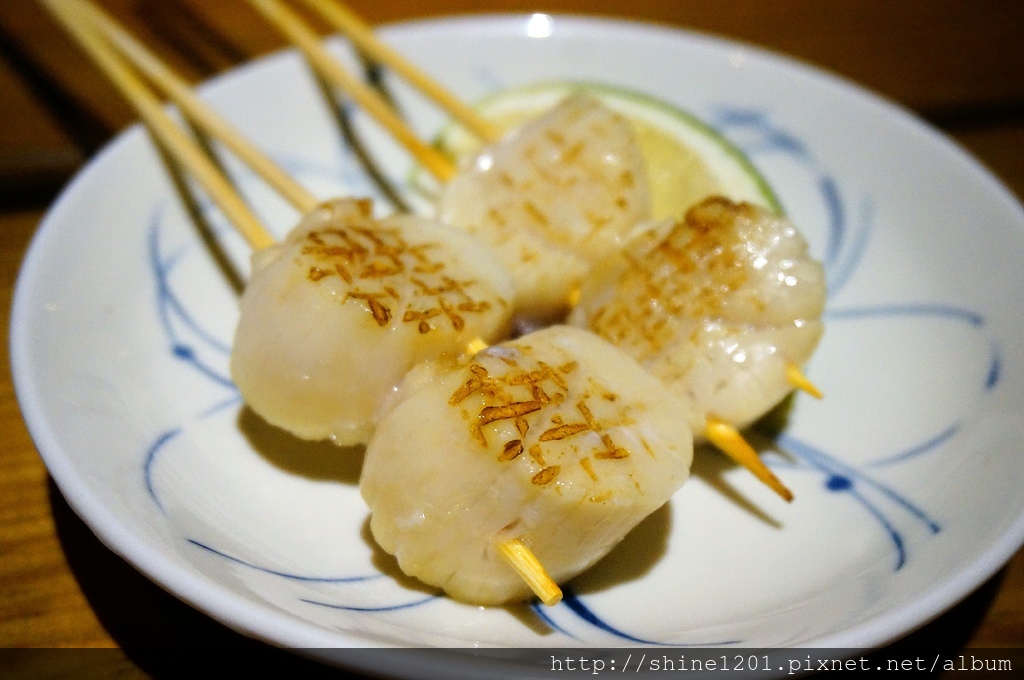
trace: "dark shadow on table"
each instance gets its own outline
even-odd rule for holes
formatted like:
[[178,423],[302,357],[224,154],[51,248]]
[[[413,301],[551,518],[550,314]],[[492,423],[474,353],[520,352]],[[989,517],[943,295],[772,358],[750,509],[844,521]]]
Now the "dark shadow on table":
[[[240,673],[260,671],[281,672],[305,678],[359,677],[241,635],[182,602],[155,584],[103,545],[70,508],[51,479],[49,486],[50,501],[59,539],[71,569],[89,603],[104,627],[125,653],[143,672],[156,679],[174,677],[199,670],[222,670]],[[890,646],[866,656],[873,660],[912,658],[920,655],[923,650],[936,650],[948,657],[959,653],[979,626],[1001,586],[1004,572],[999,572],[955,607],[931,623]],[[190,650],[211,650],[209,654],[197,655]]]
[[[49,481],[49,497],[58,537],[70,567],[83,593],[103,626],[124,652],[143,672],[155,679],[188,677],[198,671],[226,671],[242,676],[261,671],[316,680],[320,678],[359,677],[250,638],[234,631],[188,605],[158,586],[105,546],[72,510],[54,483]],[[200,654],[194,650],[206,650]]]

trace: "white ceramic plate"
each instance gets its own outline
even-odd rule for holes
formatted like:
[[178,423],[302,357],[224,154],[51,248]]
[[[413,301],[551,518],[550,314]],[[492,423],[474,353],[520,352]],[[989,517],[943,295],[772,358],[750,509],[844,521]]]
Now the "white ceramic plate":
[[[685,488],[602,562],[569,586],[567,601],[551,609],[529,606],[485,609],[456,604],[400,576],[368,537],[366,509],[357,490],[360,453],[298,443],[275,434],[243,410],[227,369],[238,295],[189,220],[146,133],[135,127],[119,137],[84,169],[52,208],[30,249],[17,289],[12,322],[12,359],[18,395],[34,439],[61,491],[104,542],[170,591],[236,629],[290,647],[686,645],[860,647],[881,646],[941,613],[992,575],[1024,540],[1024,413],[1024,310],[1016,297],[1024,286],[1024,212],[1004,187],[966,153],[907,113],[839,79],[749,47],[646,25],[566,18],[514,16],[436,21],[389,27],[382,36],[469,101],[508,86],[550,79],[592,80],[642,91],[688,110],[724,132],[763,171],[827,268],[830,287],[826,336],[808,371],[828,395],[822,402],[798,396],[791,418],[767,459],[797,495],[787,506],[743,473],[703,454]],[[238,69],[203,87],[204,96],[321,196],[374,193],[299,58],[287,52]],[[247,173],[236,175],[278,235],[297,217]],[[396,183],[409,177],[410,162],[358,115],[355,122]],[[216,239],[245,278],[248,251],[212,208],[204,206]],[[440,129],[444,116],[396,84],[402,106],[426,137]],[[416,675],[413,668],[394,664],[385,672]]]

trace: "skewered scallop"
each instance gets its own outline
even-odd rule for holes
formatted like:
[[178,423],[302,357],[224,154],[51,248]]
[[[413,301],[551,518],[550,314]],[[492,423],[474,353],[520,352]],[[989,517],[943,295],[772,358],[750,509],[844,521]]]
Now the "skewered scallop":
[[[261,247],[270,237],[256,229],[251,280],[243,296],[232,356],[232,376],[249,405],[268,420],[304,438],[330,438],[342,445],[369,441],[360,490],[372,509],[371,530],[407,572],[468,602],[493,604],[526,598],[540,590],[533,578],[546,568],[561,583],[603,557],[636,524],[668,500],[689,475],[693,438],[679,401],[625,353],[589,331],[556,326],[460,359],[467,346],[499,339],[509,328],[513,302],[530,317],[548,320],[563,309],[594,263],[611,255],[649,210],[642,162],[626,121],[587,96],[578,96],[475,158],[475,165],[448,186],[441,201],[444,218],[489,238],[519,275],[516,284],[498,263],[498,255],[463,232],[410,216],[374,220],[370,201],[336,200],[313,209],[281,244]],[[141,88],[86,30],[75,32],[128,92]],[[132,99],[169,145],[181,142],[148,95]],[[122,43],[100,14],[54,2],[50,5],[70,28],[81,27],[77,11]],[[216,131],[222,127],[183,97],[183,106],[202,124]],[[302,190],[282,192],[303,212],[311,198]],[[214,171],[198,173],[211,189],[223,188]],[[227,206],[239,203],[220,189],[212,191]],[[248,211],[228,211],[248,223]],[[193,151],[178,154],[190,167]],[[643,332],[659,333],[660,321]],[[815,320],[792,323],[813,328]]]
[[231,360],[232,377],[248,405],[269,422],[306,439],[330,438],[340,445],[364,443],[372,431],[381,402],[417,361],[443,354],[457,354],[478,338],[490,343],[504,336],[510,326],[512,283],[491,250],[464,232],[420,218],[403,215],[374,220],[370,201],[346,199],[327,202],[307,215],[281,243],[254,252],[251,278],[242,296]]
[[529,320],[548,322],[567,312],[570,296],[578,289],[593,263],[611,255],[622,246],[625,234],[649,216],[650,208],[644,161],[627,120],[590,95],[576,93],[539,118],[529,122],[472,156],[442,189],[437,206],[440,219],[480,236],[496,247],[515,281],[517,314]]
[[570,317],[570,323],[593,330],[621,348],[666,384],[685,405],[685,417],[699,439],[710,423],[725,423],[737,429],[748,426],[782,400],[793,388],[790,368],[803,365],[814,352],[823,331],[821,319],[826,295],[823,266],[809,254],[806,240],[789,220],[752,205],[713,196],[690,209],[682,220],[659,222],[636,238],[622,254],[598,270],[581,292],[579,303]]
[[360,489],[371,510],[371,530],[379,545],[396,557],[403,571],[443,590],[458,600],[484,605],[527,599],[533,592],[502,554],[510,544],[526,546],[556,583],[567,581],[606,554],[636,524],[667,501],[687,478],[692,457],[692,437],[677,400],[619,349],[590,332],[565,326],[554,326],[478,352],[468,363],[447,359],[423,363],[412,370],[383,417],[366,451]]

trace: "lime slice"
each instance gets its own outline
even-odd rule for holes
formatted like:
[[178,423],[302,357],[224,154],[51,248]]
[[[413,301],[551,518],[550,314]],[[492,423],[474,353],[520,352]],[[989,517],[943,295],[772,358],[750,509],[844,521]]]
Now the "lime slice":
[[[735,201],[747,201],[781,213],[781,205],[767,182],[739,149],[710,127],[692,115],[648,95],[603,84],[559,81],[534,84],[493,94],[476,104],[477,111],[501,129],[507,130],[539,115],[573,92],[584,91],[599,98],[608,106],[625,116],[631,123],[646,163],[654,218],[679,217],[692,205],[711,195],[723,195]],[[438,149],[455,161],[479,148],[480,141],[458,123],[449,123],[434,142]]]

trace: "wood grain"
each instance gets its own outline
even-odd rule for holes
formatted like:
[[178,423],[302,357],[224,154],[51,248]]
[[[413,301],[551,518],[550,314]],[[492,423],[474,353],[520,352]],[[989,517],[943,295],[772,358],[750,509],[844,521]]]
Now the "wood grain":
[[[982,117],[986,119],[1021,116],[1024,107],[1024,41],[1018,40],[1018,28],[1024,25],[1024,4],[989,0],[906,0],[896,3],[880,0],[732,0],[728,2],[693,0],[669,3],[653,0],[626,3],[621,0],[551,0],[540,5],[522,0],[440,0],[430,3],[396,0],[387,3],[353,0],[352,6],[375,24],[447,15],[486,12],[525,12],[578,13],[650,21],[738,40],[804,60],[853,80],[940,122]],[[100,4],[108,8],[174,66],[195,80],[202,80],[250,58],[284,47],[282,37],[240,0],[211,3],[200,0],[103,0]],[[6,0],[0,7],[0,43],[21,54],[87,115],[101,122],[112,133],[135,119],[131,111],[33,0]],[[0,109],[0,128],[9,126],[6,109]]]

